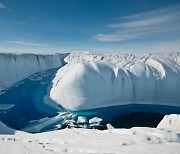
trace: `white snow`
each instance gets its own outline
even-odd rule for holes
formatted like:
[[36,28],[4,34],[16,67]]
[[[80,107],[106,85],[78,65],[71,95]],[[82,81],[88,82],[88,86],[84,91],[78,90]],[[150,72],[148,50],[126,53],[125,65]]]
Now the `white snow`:
[[[139,104],[156,104],[163,105],[180,106],[180,53],[143,54],[115,54],[81,53],[72,53],[66,59],[67,65],[59,69],[53,81],[52,89],[50,91],[50,97],[57,103],[68,109],[74,110],[89,109],[117,105],[136,103]],[[22,154],[26,153],[35,154],[63,153],[76,154],[80,153],[84,154],[89,153],[97,154],[101,153],[116,154],[169,154],[180,154],[180,115],[166,115],[156,128],[135,127],[130,129],[116,129],[108,123],[107,126],[108,130],[85,129],[79,128],[65,129],[46,132],[41,131],[53,125],[61,129],[61,119],[66,123],[70,119],[73,126],[73,114],[65,112],[51,118],[46,117],[42,119],[32,121],[24,130],[31,132],[39,132],[43,133],[32,134],[12,129],[0,122],[0,154],[7,154],[15,153]],[[0,91],[11,85],[37,72],[47,69],[59,67],[62,65],[61,60],[64,55],[39,55],[27,54],[23,55],[11,54],[0,54]],[[102,118],[95,117],[89,120],[90,125],[102,124]],[[14,107],[14,104],[5,105],[1,103],[0,110],[6,111]],[[79,124],[88,122],[86,117],[80,116],[76,118]]]
[[28,125],[26,128],[22,129],[27,132],[35,133],[40,132],[45,128],[52,124],[54,124],[58,122],[60,123],[60,121],[64,121],[72,116],[72,114],[71,113],[61,112],[63,113],[59,113],[58,115],[51,118],[45,117],[47,118],[40,119],[36,121],[34,121],[35,123],[32,122],[32,125]]
[[[36,134],[31,134],[18,131],[13,135],[7,131],[6,134],[2,134],[2,129],[0,129],[0,144],[1,154],[9,154],[13,153],[24,154],[24,153],[35,154],[33,153],[40,154],[62,153],[71,154],[84,154],[89,153],[97,154],[101,153],[112,154],[153,154],[151,153],[160,154],[180,154],[180,134],[175,131],[170,131],[154,128],[143,128],[137,127],[130,129],[114,129],[106,130],[102,131],[93,129],[66,129]],[[1,123],[0,123],[0,128],[5,126],[6,129],[10,129]]]
[[108,130],[112,129],[116,129],[110,124],[107,124],[106,126]]
[[95,124],[94,123],[100,124],[103,120],[101,118],[95,117],[89,120],[90,125],[91,124]]
[[87,121],[86,117],[82,116],[78,116],[77,123],[82,124],[87,123]]
[[168,115],[164,116],[164,117],[160,123],[158,124],[157,128],[161,128],[166,129],[175,130],[180,132],[180,115],[176,114],[170,114],[172,115]]
[[18,54],[4,53],[0,53],[0,91],[23,79],[24,79],[37,72],[49,69],[61,67],[63,62],[64,57],[68,56],[66,55],[68,54],[54,54],[50,55],[30,54]]
[[59,69],[53,81],[52,89],[50,91],[50,97],[51,99],[65,108],[72,110],[78,110],[89,109],[128,104],[144,104],[180,106],[180,53],[170,53],[148,54],[111,54],[89,53],[72,53],[64,59],[68,64]]

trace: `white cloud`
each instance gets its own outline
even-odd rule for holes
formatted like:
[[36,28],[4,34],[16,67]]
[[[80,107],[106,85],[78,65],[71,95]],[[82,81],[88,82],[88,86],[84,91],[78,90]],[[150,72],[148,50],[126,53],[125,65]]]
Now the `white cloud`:
[[0,9],[5,9],[7,7],[5,5],[0,2]]
[[47,46],[50,44],[41,44],[33,42],[26,41],[18,40],[11,40],[9,41],[4,41],[7,43],[21,45],[25,46],[29,46],[40,47]]
[[161,9],[149,12],[144,13],[125,16],[119,19],[118,22],[109,24],[107,26],[112,30],[114,30],[114,32],[107,34],[97,34],[95,37],[96,40],[108,42],[109,41],[121,41],[146,37],[149,36],[155,36],[159,34],[164,34],[172,32],[175,32],[180,30],[180,6],[175,6],[177,7],[173,7],[166,9]]
[[154,16],[147,18],[143,19],[131,20],[126,22],[115,24],[108,25],[110,26],[108,27],[115,28],[122,28],[120,27],[129,28],[135,28],[142,27],[153,26],[158,25],[172,21],[176,19],[177,15],[178,14],[168,14],[170,15],[165,15],[167,16],[163,15]]
[[101,41],[107,42],[120,41],[132,39],[132,38],[137,37],[137,35],[133,35],[132,33],[132,35],[130,34],[126,35],[128,34],[117,34],[113,33],[115,34],[106,34],[108,35],[102,34],[97,34],[97,36],[95,38]]
[[0,9],[4,9],[10,12],[14,12],[12,11],[14,10],[7,7],[2,3],[0,1]]
[[150,11],[151,12],[140,13],[131,15],[125,16],[119,19],[137,19],[147,17],[158,15],[163,14],[169,14],[171,12],[179,12],[180,6],[175,6],[173,7],[166,8]]

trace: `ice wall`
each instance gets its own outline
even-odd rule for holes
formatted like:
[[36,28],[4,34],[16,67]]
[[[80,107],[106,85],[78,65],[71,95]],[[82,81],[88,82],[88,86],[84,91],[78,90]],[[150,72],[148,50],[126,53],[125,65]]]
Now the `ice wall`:
[[64,60],[63,59],[69,54],[54,54],[50,55],[30,54],[18,54],[4,53],[0,53],[0,91],[23,79],[37,72],[53,68],[57,68],[62,66],[64,64]]
[[91,109],[111,106],[131,104],[148,104],[157,105],[180,106],[180,53],[169,53],[147,54],[111,54],[89,53],[73,53],[64,59],[69,64],[59,69],[53,81],[52,89],[50,91],[50,96],[52,100],[66,108],[72,110],[78,110]]

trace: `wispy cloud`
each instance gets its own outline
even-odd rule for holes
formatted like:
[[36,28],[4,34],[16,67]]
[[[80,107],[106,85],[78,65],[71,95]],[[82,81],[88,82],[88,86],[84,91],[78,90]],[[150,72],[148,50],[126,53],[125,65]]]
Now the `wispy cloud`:
[[19,40],[10,40],[8,41],[4,41],[7,43],[13,44],[26,46],[30,46],[39,47],[47,46],[50,44],[42,44],[34,42],[25,41]]
[[9,12],[13,12],[15,10],[11,9],[8,9]]
[[4,9],[10,12],[13,12],[13,9],[11,9],[6,6],[2,3],[0,1],[0,9]]
[[36,21],[37,19],[38,18],[30,17],[28,18],[31,20]]
[[0,9],[5,9],[7,7],[2,3],[0,1]]
[[174,31],[180,30],[180,6],[176,6],[176,7],[167,8],[165,9],[161,9],[149,12],[144,13],[125,16],[119,19],[118,22],[109,24],[106,26],[108,27],[112,30],[114,30],[115,31],[109,34],[97,34],[94,38],[100,41],[121,41],[139,38],[145,37],[151,35],[151,36],[160,34],[161,33],[176,32]]

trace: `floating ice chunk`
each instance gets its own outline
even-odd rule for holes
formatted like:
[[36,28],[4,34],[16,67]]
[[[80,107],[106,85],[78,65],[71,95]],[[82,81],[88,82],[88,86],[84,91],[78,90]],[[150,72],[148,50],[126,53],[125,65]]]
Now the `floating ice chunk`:
[[91,124],[101,124],[103,120],[101,118],[95,117],[89,120],[90,125]]
[[71,119],[72,115],[71,113],[61,112],[63,113],[60,113],[56,116],[49,118],[45,118],[38,120],[36,121],[38,122],[32,123],[33,124],[27,126],[27,127],[23,129],[25,131],[34,133],[43,131],[44,130],[48,130],[48,128],[51,128],[51,125],[56,125],[54,124],[62,123],[69,119]]
[[107,124],[106,126],[108,130],[110,129],[114,129],[114,128],[111,124]]
[[86,117],[82,116],[78,116],[77,123],[81,124],[86,123],[87,123],[87,121]]

